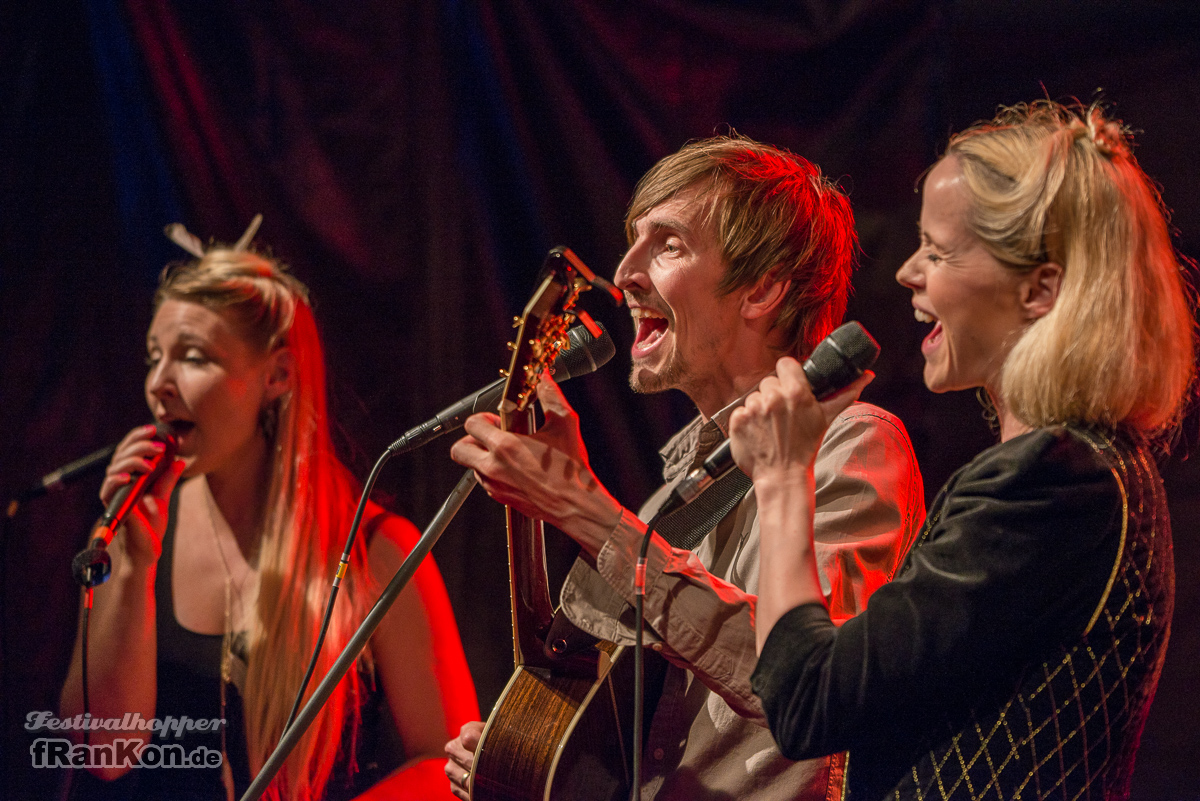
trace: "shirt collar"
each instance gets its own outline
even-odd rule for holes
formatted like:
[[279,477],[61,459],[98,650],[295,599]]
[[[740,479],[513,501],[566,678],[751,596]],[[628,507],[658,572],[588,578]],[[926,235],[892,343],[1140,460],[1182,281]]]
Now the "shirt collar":
[[758,387],[756,386],[716,413],[710,420],[705,421],[700,414],[668,441],[659,452],[664,464],[663,471],[664,479],[669,482],[681,473],[695,468],[722,442],[728,438],[728,424],[729,418],[734,410],[744,404],[746,397]]

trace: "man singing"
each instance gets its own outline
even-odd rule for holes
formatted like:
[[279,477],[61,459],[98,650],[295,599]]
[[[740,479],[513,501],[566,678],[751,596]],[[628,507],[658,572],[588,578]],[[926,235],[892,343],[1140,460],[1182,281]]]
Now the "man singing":
[[[475,415],[451,457],[474,470],[490,497],[561,529],[583,548],[562,590],[562,608],[576,626],[604,640],[633,645],[634,567],[645,524],[680,480],[726,438],[729,415],[786,354],[802,360],[843,319],[857,240],[848,200],[809,161],[787,152],[734,135],[695,142],[662,160],[639,182],[626,217],[627,251],[615,275],[636,326],[629,385],[637,392],[684,391],[700,414],[662,448],[665,483],[634,516],[610,495],[591,471],[575,414],[551,380],[538,387],[547,422],[533,437],[501,431],[496,415]],[[822,799],[840,782],[840,758],[792,762],[778,752],[748,681],[756,663],[753,627],[759,544],[756,500],[748,480],[739,475],[708,490],[725,494],[733,509],[702,531],[673,530],[651,540],[646,571],[645,642],[669,662],[646,734],[641,793],[643,801]],[[832,423],[816,458],[816,539],[821,585],[835,621],[861,612],[871,591],[891,578],[924,516],[922,483],[906,431],[898,419],[877,407],[855,402]],[[451,788],[462,799],[482,724],[470,722],[446,748]]]

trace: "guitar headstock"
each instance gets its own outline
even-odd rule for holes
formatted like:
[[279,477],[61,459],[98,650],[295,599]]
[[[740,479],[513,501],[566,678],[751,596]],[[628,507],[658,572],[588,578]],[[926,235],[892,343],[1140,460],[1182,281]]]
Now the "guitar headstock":
[[568,344],[567,331],[577,318],[596,336],[600,335],[598,327],[585,311],[575,309],[580,294],[590,288],[598,279],[569,248],[559,246],[550,251],[543,265],[536,290],[520,316],[514,319],[515,337],[509,344],[512,356],[508,370],[503,372],[507,379],[499,409],[505,428],[509,428],[512,416],[529,410],[536,395],[536,389],[544,371],[550,368],[558,355]]

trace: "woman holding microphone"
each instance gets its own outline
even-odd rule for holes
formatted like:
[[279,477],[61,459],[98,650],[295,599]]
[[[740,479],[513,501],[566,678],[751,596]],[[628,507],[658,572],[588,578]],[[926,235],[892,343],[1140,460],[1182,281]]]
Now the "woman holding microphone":
[[981,387],[995,408],[1002,440],[952,476],[930,508],[924,530],[895,581],[877,590],[863,613],[837,628],[831,623],[817,583],[811,536],[812,459],[827,423],[870,379],[823,403],[814,401],[799,365],[786,358],[730,421],[734,456],[756,485],[762,530],[761,581],[756,623],[760,660],[753,680],[783,754],[795,759],[848,750],[845,784],[848,799],[1126,798],[1138,742],[1158,680],[1169,634],[1174,582],[1169,515],[1153,455],[1176,428],[1192,389],[1195,327],[1158,193],[1132,156],[1125,132],[1099,108],[1075,109],[1044,101],[1003,111],[995,120],[958,134],[924,181],[919,246],[896,275],[911,292],[916,318],[934,326],[922,344],[925,384],[934,393]]
[[[165,269],[154,302],[155,314],[147,336],[146,400],[155,420],[177,439],[179,457],[139,502],[112,543],[112,579],[95,592],[88,659],[92,718],[119,718],[134,711],[144,718],[222,719],[218,733],[187,732],[181,739],[155,734],[154,743],[180,743],[188,753],[200,745],[222,752],[220,768],[95,768],[93,777],[77,770],[77,798],[222,799],[239,797],[278,742],[317,638],[330,585],[359,499],[359,486],[333,453],[326,408],[324,360],[306,287],[277,262],[246,247],[251,231],[236,246],[208,248],[177,228],[173,236],[197,258]],[[356,667],[342,681],[267,791],[268,798],[330,799],[380,797],[410,799],[450,797],[439,758],[443,742],[479,711],[444,586],[432,561],[426,561],[392,608]],[[368,505],[311,686],[323,676],[419,537],[411,522]],[[152,424],[132,430],[117,448],[100,493],[105,503],[134,475],[146,471],[163,449]],[[81,649],[78,644],[61,700],[65,716],[83,712]],[[135,737],[150,742],[149,732],[94,731],[92,743]]]

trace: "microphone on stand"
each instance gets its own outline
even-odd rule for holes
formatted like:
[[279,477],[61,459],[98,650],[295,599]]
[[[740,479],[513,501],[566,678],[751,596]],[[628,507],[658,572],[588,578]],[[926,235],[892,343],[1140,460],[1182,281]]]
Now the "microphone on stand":
[[149,471],[136,475],[131,482],[117,490],[94,529],[89,546],[76,555],[72,562],[72,570],[77,580],[86,588],[92,588],[106,581],[111,571],[111,558],[106,549],[122,523],[147,490],[171,466],[177,451],[177,444],[168,424],[159,423],[154,437],[165,444],[164,450],[152,458],[152,466]]
[[108,462],[117,447],[115,444],[100,449],[73,461],[45,475],[36,483],[23,490],[9,501],[6,508],[6,517],[13,518],[22,504],[53,491],[61,490],[67,485],[90,473],[101,470]]
[[[393,455],[408,452],[424,445],[443,434],[460,428],[470,415],[484,411],[495,411],[507,379],[501,378],[447,407],[425,422],[410,429],[389,447]],[[592,372],[607,363],[615,353],[615,346],[604,326],[597,321],[601,334],[595,338],[584,325],[575,326],[568,331],[569,344],[555,359],[552,369],[552,375],[558,383]]]
[[[802,368],[816,399],[821,400],[836,393],[850,384],[872,366],[879,355],[880,347],[870,334],[855,320],[842,325],[820,342]],[[694,470],[676,486],[658,513],[660,518],[693,500],[710,485],[735,467],[730,441],[726,439],[706,458],[701,467]]]

